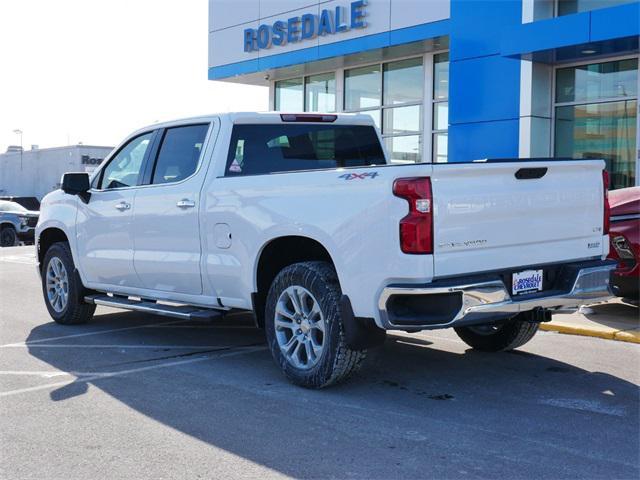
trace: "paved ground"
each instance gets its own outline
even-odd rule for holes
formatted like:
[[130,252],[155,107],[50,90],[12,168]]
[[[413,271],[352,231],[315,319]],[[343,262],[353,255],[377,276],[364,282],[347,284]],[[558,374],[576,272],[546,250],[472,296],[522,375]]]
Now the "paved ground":
[[371,353],[362,373],[348,384],[324,391],[309,391],[290,386],[278,372],[264,346],[262,334],[238,316],[212,324],[177,321],[101,308],[91,325],[64,328],[51,322],[45,310],[28,247],[0,251],[0,479],[291,477],[318,478],[638,478],[640,474],[640,345],[542,332],[520,351],[506,354],[483,354],[471,351],[449,331],[390,336],[385,346]]
[[588,306],[571,313],[558,314],[553,316],[553,321],[542,325],[543,330],[556,331],[569,334],[590,336],[636,343],[640,343],[640,318],[637,300],[615,298],[609,301]]

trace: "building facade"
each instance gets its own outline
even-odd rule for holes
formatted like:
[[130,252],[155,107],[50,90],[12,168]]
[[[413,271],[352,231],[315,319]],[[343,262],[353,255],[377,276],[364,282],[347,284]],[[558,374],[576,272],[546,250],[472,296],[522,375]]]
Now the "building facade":
[[0,154],[0,196],[35,197],[40,200],[48,193],[59,188],[62,175],[66,172],[93,172],[114,147],[79,145],[73,145],[64,147],[40,149],[34,149],[21,152],[19,150]]
[[396,162],[458,162],[484,158],[527,158],[542,157],[605,158],[614,188],[639,185],[638,121],[640,2],[627,0],[252,0],[209,0],[209,79],[269,86],[271,109],[291,111],[363,112],[371,115],[380,129],[389,155]]

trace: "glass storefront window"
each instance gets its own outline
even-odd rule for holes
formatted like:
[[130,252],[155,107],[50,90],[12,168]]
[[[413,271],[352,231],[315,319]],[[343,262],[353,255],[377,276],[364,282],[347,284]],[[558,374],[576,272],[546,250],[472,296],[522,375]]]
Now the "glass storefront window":
[[304,110],[303,81],[303,77],[293,79],[278,81],[275,84],[275,109],[281,111],[300,112]]
[[448,129],[448,102],[440,102],[434,103],[433,114],[433,120],[434,130],[445,131]]
[[419,135],[411,135],[407,136],[393,136],[384,138],[386,149],[392,162],[403,163],[413,163],[420,162],[422,157],[420,152],[421,136]]
[[612,189],[635,186],[636,172],[638,110],[638,58],[629,59],[556,69],[556,90],[554,140],[555,155],[559,157],[605,159],[610,175]]
[[433,96],[434,100],[444,100],[448,99],[449,81],[449,53],[442,53],[434,56],[434,91]]
[[373,117],[377,127],[381,129],[383,137],[392,161],[405,162],[421,161],[422,127],[422,112],[424,76],[423,57],[416,57],[408,59],[345,70],[344,111],[359,112]]
[[611,188],[622,188],[635,185],[635,162],[637,115],[637,100],[613,102],[556,107],[555,139],[556,155],[561,157],[605,159],[610,176]]
[[432,161],[438,163],[443,163],[448,161],[448,133],[448,101],[449,79],[449,53],[442,53],[434,56],[433,77],[433,86],[432,101],[433,105],[432,118],[432,150],[433,154]]
[[446,163],[448,160],[448,133],[437,133],[433,135],[433,152],[434,162],[439,163]]
[[305,111],[312,112],[334,112],[336,108],[336,96],[335,73],[328,73],[326,74],[314,75],[306,77],[305,84]]
[[348,70],[345,71],[345,110],[350,111],[355,111],[367,108],[379,107],[381,103],[381,72],[380,65],[374,65],[365,67]]
[[410,59],[387,63],[383,67],[384,105],[395,105],[413,102],[421,102],[423,98],[423,89],[424,79],[422,58],[413,58]]
[[421,124],[422,110],[420,105],[412,105],[412,106],[389,108],[384,109],[383,128],[383,135],[406,134],[417,134],[421,132]]
[[567,102],[583,102],[622,97],[637,97],[638,81],[638,62],[635,58],[617,61],[586,65],[575,67],[557,69],[556,102],[560,103]]
[[558,8],[557,12],[558,16],[571,14],[603,8],[610,7],[632,2],[633,0],[558,0],[557,7]]

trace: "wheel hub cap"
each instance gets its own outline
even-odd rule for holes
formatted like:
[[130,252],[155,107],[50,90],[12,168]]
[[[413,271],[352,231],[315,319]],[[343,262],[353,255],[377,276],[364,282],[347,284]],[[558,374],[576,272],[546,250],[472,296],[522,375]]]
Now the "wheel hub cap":
[[48,302],[55,311],[59,313],[64,310],[68,302],[69,286],[67,271],[62,261],[57,257],[52,257],[50,260],[46,270],[46,291]]
[[310,369],[320,360],[325,347],[325,320],[319,304],[311,292],[300,286],[291,286],[284,290],[281,294],[276,305],[275,318],[275,333],[277,341],[282,353],[289,363],[298,369]]

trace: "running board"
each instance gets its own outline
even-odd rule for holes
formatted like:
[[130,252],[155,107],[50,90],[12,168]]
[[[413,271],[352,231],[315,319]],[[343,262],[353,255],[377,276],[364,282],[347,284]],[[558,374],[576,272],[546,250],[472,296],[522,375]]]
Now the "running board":
[[126,297],[116,296],[111,296],[98,294],[86,296],[85,301],[92,304],[125,309],[181,319],[211,320],[222,317],[223,312],[219,310],[183,305],[168,305],[142,300],[132,300]]

